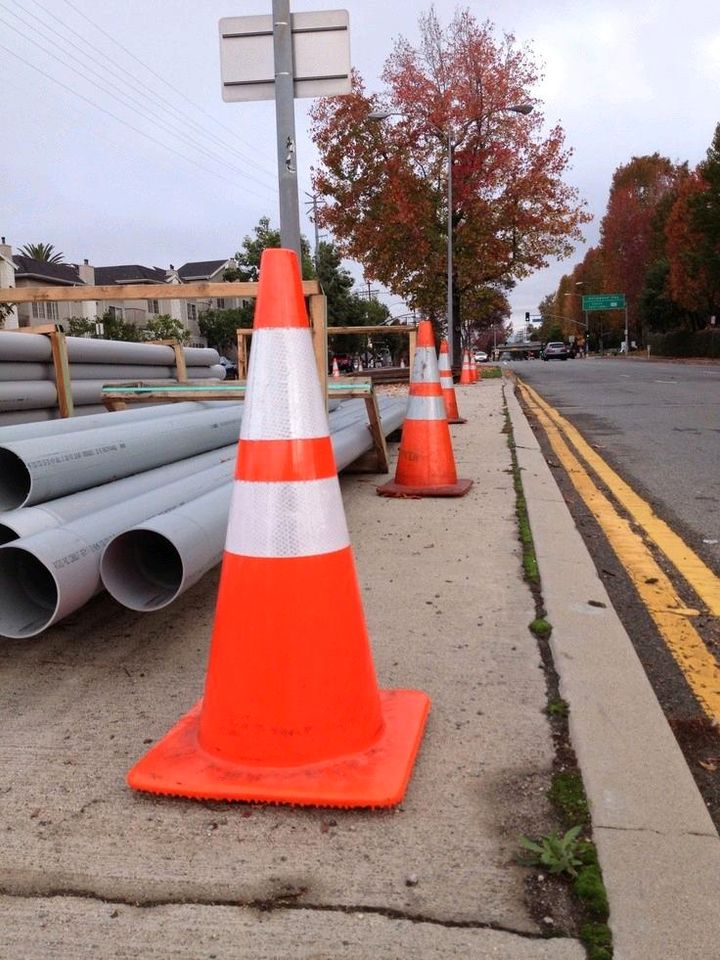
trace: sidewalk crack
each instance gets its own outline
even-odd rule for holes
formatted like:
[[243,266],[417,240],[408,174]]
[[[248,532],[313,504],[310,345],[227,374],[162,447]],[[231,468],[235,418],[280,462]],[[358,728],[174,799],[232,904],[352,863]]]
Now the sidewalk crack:
[[[353,915],[368,915],[417,924],[426,924],[449,929],[488,930],[512,935],[528,940],[547,940],[547,934],[542,931],[535,932],[519,929],[491,921],[445,919],[403,910],[366,904],[330,904],[306,902],[301,899],[303,893],[282,894],[272,898],[247,900],[222,898],[195,898],[177,897],[134,899],[130,897],[102,896],[91,890],[55,888],[30,893],[8,890],[0,887],[0,895],[25,900],[37,899],[68,898],[97,902],[111,907],[127,906],[139,909],[150,909],[171,906],[230,907],[267,912],[290,910]],[[574,939],[569,936],[560,939]]]
[[639,826],[625,826],[596,823],[594,828],[598,829],[618,832],[641,833],[645,833],[652,834],[663,837],[675,837],[680,838],[686,836],[691,836],[702,837],[706,839],[711,839],[720,842],[720,837],[717,833],[713,832],[686,830],[676,831],[666,831],[654,828]]

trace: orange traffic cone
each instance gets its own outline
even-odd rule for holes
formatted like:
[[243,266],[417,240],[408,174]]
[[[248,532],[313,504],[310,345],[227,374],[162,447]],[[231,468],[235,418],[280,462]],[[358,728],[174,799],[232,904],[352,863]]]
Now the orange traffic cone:
[[431,321],[421,321],[418,327],[417,344],[411,380],[407,413],[403,424],[401,441],[394,481],[376,488],[380,495],[393,497],[412,496],[461,496],[468,492],[472,484],[471,478],[458,480],[444,400],[439,377]]
[[447,340],[443,340],[440,345],[439,362],[438,362],[440,382],[444,399],[448,422],[452,424],[459,424],[467,422],[466,418],[460,417],[458,410],[452,375],[452,371],[450,367],[448,345]]
[[476,383],[479,379],[477,365],[475,361],[473,352],[468,350],[468,356],[472,383]]
[[470,368],[469,351],[464,351],[460,378],[459,383],[462,385],[468,385],[473,382]]
[[429,707],[428,695],[415,690],[378,690],[311,339],[296,254],[291,250],[267,249],[262,256],[253,341],[228,528],[204,698],[129,771],[128,784],[135,789],[187,797],[349,807],[389,806],[400,802],[407,787]]
[[340,373],[338,364],[336,358],[333,358],[332,371],[332,378],[340,378]]

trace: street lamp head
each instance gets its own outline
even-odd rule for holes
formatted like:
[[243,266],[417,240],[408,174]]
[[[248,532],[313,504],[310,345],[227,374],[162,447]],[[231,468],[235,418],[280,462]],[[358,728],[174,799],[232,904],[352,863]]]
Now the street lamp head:
[[379,121],[384,120],[394,115],[393,111],[382,110],[378,109],[373,111],[368,115],[368,119],[374,121]]
[[508,111],[524,115],[530,114],[534,109],[534,105],[526,102],[521,104],[510,106],[506,108]]

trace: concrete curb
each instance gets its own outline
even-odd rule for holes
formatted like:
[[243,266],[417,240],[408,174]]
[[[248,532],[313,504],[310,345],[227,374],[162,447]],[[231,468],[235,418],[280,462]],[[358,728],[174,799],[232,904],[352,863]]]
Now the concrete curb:
[[563,696],[570,706],[570,733],[583,775],[593,818],[593,828],[609,898],[616,960],[646,960],[650,957],[708,960],[720,941],[720,913],[717,909],[717,892],[720,887],[720,839],[625,629],[615,612],[509,381],[506,394],[539,567],[547,616],[553,628],[551,646]]

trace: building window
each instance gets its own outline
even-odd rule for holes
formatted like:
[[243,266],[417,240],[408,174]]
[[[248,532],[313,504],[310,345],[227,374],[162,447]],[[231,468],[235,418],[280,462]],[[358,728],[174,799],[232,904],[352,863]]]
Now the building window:
[[33,319],[39,319],[55,321],[59,319],[58,303],[51,301],[45,302],[32,302],[32,315]]
[[192,303],[187,303],[187,317],[188,321],[197,321],[197,308],[196,304]]
[[160,311],[159,310],[159,301],[156,299],[147,301],[148,307],[148,312],[151,314],[158,315]]
[[111,318],[117,320],[123,320],[123,308],[112,306],[108,306],[108,313]]
[[225,309],[225,298],[217,298],[216,303],[217,310],[218,309]]

